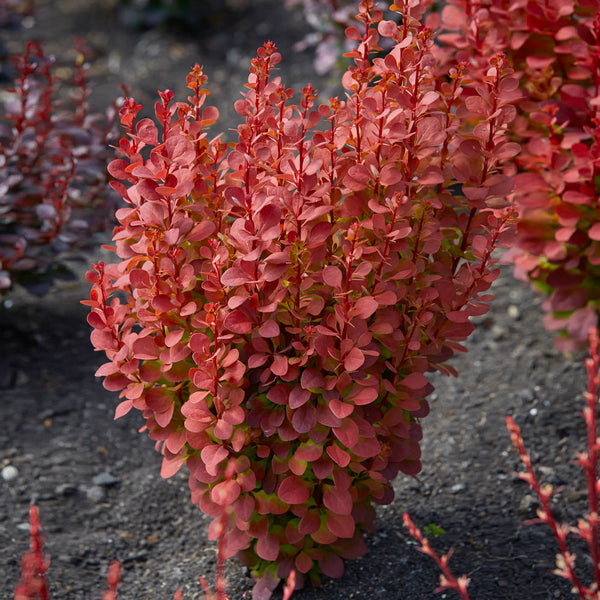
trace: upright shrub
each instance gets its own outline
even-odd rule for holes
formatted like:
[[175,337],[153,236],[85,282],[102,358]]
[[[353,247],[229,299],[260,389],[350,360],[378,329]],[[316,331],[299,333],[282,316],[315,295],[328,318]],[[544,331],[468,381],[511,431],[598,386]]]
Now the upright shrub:
[[24,53],[14,58],[16,78],[0,119],[0,294],[17,282],[40,292],[47,291],[50,277],[65,270],[60,260],[61,253],[90,241],[90,234],[108,228],[113,222],[109,216],[117,209],[117,196],[106,191],[106,165],[111,154],[107,145],[111,137],[116,108],[110,108],[106,115],[91,113],[88,104],[89,88],[85,74],[85,55],[82,43],[77,46],[78,58],[72,67],[73,75],[68,81],[55,75],[54,59],[45,55],[39,43],[29,42]]
[[522,145],[522,152],[516,157],[515,200],[519,209],[517,246],[511,255],[516,265],[517,276],[531,281],[547,294],[545,324],[549,330],[558,330],[557,345],[565,351],[586,346],[588,327],[596,325],[600,306],[600,210],[598,205],[600,164],[599,96],[600,90],[600,4],[597,0],[531,0],[507,4],[501,0],[449,0],[442,12],[442,26],[447,32],[438,37],[452,52],[454,60],[485,66],[489,57],[501,51],[506,53],[520,79],[523,98],[518,104],[519,114],[513,122],[511,136]]
[[[136,407],[146,421],[145,428],[163,455],[162,476],[169,477],[186,464],[193,502],[214,518],[208,537],[219,537],[224,507],[227,513],[224,551],[228,557],[237,554],[258,579],[253,597],[268,598],[279,581],[295,569],[299,588],[305,577],[318,584],[322,575],[341,577],[344,559],[364,554],[363,531],[374,529],[374,505],[392,502],[392,480],[400,472],[413,476],[420,471],[420,419],[429,412],[425,397],[433,390],[424,373],[435,370],[456,374],[446,362],[474,329],[468,318],[486,313],[491,296],[486,293],[497,274],[493,252],[512,240],[513,214],[504,197],[512,191],[512,178],[502,167],[519,149],[505,136],[516,82],[503,57],[494,57],[481,79],[471,79],[467,66],[435,80],[431,33],[418,18],[420,7],[409,1],[395,7],[400,22],[383,20],[372,0],[361,1],[356,25],[345,32],[358,46],[349,54],[354,63],[342,77],[347,97],[316,106],[316,91],[308,84],[297,102],[272,71],[281,58],[269,41],[252,61],[246,91],[235,107],[244,120],[230,146],[205,130],[217,120],[218,110],[206,106],[206,76],[198,65],[188,75],[188,101],[173,103],[172,91],[161,91],[155,109],[158,124],[138,116],[141,106],[129,98],[119,114],[126,133],[119,145],[122,156],[108,167],[127,206],[116,213],[120,223],[114,233],[116,264],[97,263],[87,276],[92,285],[89,320],[94,346],[109,358],[97,373],[108,390],[121,392],[116,418]],[[394,48],[380,57],[379,38],[391,40]],[[475,114],[468,107],[475,99],[483,109]]]

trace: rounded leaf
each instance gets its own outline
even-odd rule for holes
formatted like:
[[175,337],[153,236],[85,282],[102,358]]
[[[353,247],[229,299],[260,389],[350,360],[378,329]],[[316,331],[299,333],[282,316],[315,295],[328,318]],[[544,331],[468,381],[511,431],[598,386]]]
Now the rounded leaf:
[[299,477],[291,474],[282,481],[277,491],[279,499],[288,504],[301,504],[307,501],[310,496],[310,484]]
[[256,544],[256,554],[263,559],[271,562],[276,561],[279,555],[279,550],[280,546],[276,537],[268,533],[266,536],[259,538]]
[[212,501],[221,506],[228,506],[237,500],[241,492],[241,489],[238,483],[234,480],[229,479],[219,483],[212,488],[210,496]]
[[340,538],[351,538],[354,536],[355,526],[354,518],[350,515],[344,515],[336,514],[332,512],[328,512],[326,522],[330,532]]

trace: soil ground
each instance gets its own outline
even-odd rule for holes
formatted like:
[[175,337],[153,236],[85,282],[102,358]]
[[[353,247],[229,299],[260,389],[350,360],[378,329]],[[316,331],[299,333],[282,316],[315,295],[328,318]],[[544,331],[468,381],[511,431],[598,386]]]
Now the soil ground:
[[[556,545],[542,525],[525,526],[522,521],[533,518],[537,505],[526,484],[512,476],[520,467],[504,424],[505,414],[512,414],[521,426],[534,461],[544,480],[564,488],[554,499],[558,517],[573,522],[585,509],[584,481],[571,461],[584,444],[585,427],[580,416],[585,379],[582,355],[567,357],[555,350],[541,323],[541,299],[504,270],[494,289],[497,299],[468,342],[469,352],[452,360],[460,378],[431,377],[436,389],[431,399],[431,414],[424,419],[423,468],[418,481],[402,476],[395,481],[396,497],[392,505],[378,509],[377,533],[368,537],[369,554],[347,563],[344,578],[296,592],[296,600],[376,599],[409,600],[457,597],[453,591],[434,595],[439,573],[431,559],[417,552],[401,521],[406,510],[420,527],[434,523],[447,531],[432,542],[441,553],[454,546],[453,571],[470,576],[472,600],[554,600],[570,597],[569,585],[552,574]],[[39,300],[18,289],[5,298],[0,316],[0,467],[15,466],[16,478],[0,479],[0,598],[11,598],[19,576],[19,559],[28,546],[27,517],[31,503],[39,505],[51,564],[48,576],[54,600],[100,599],[109,562],[115,558],[123,562],[121,600],[167,600],[181,586],[185,598],[201,598],[200,574],[213,581],[216,549],[206,538],[208,519],[191,503],[184,473],[165,481],[159,477],[160,459],[150,440],[136,432],[142,421],[135,413],[113,422],[115,395],[105,391],[93,374],[103,359],[91,349],[85,308],[78,303],[89,294],[85,282],[57,284],[52,293]],[[311,53],[296,53],[291,46],[307,32],[300,15],[287,11],[280,0],[259,0],[228,4],[227,11],[189,33],[158,28],[132,31],[119,23],[117,3],[100,0],[37,0],[36,19],[25,22],[30,28],[0,29],[0,41],[9,52],[19,52],[27,38],[39,39],[47,51],[64,57],[71,49],[74,35],[82,35],[93,48],[91,75],[96,81],[93,102],[98,109],[117,93],[121,80],[128,85],[137,101],[152,107],[157,87],[174,89],[177,98],[185,95],[185,76],[195,61],[205,65],[212,91],[211,101],[222,110],[221,130],[237,124],[233,107],[245,80],[249,60],[262,42],[272,38],[285,56],[280,71],[288,86],[298,88],[310,81],[328,95],[333,85],[313,75]],[[231,600],[249,597],[252,583],[246,570],[231,560],[226,568]],[[585,571],[585,552],[578,559]]]

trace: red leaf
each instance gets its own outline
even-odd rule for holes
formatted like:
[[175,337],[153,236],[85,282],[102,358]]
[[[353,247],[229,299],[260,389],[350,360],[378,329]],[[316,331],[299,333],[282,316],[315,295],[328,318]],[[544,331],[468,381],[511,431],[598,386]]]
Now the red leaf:
[[355,41],[360,41],[362,38],[362,33],[355,27],[349,27],[345,29],[345,35],[347,39]]
[[357,405],[364,405],[369,404],[373,402],[377,399],[379,394],[377,389],[373,387],[363,387],[365,388],[360,388],[359,392],[353,395],[352,394],[346,397],[346,401],[350,401]]
[[151,388],[146,392],[145,399],[148,408],[156,412],[164,412],[172,406],[173,402],[171,393],[165,388]]
[[328,509],[337,514],[342,515],[350,515],[353,507],[352,494],[347,490],[342,490],[326,483],[323,487],[323,502]]
[[598,315],[595,309],[590,306],[585,306],[585,307],[575,310],[568,320],[567,331],[571,337],[578,341],[587,341],[590,328],[596,328],[598,323]]
[[235,310],[228,314],[223,323],[224,327],[230,331],[237,334],[246,334],[251,332],[254,327],[254,325],[242,310]]
[[307,389],[321,389],[325,384],[323,376],[315,369],[311,368],[307,368],[302,372],[301,379],[301,384],[302,388]]
[[288,361],[286,356],[280,355],[275,355],[273,358],[273,362],[270,368],[272,373],[280,377],[286,375],[288,368]]
[[381,446],[377,439],[378,438],[362,438],[357,441],[352,448],[352,452],[358,456],[362,458],[369,458],[374,457],[380,454],[381,450]]
[[440,168],[431,166],[426,168],[421,175],[418,180],[419,184],[424,185],[435,185],[439,184],[444,183],[445,179]]
[[285,406],[288,403],[289,391],[287,386],[282,384],[277,384],[270,389],[267,393],[267,399],[276,404]]
[[115,159],[108,164],[108,171],[111,176],[117,179],[127,179],[128,175],[125,170],[129,165],[126,160],[120,159]]
[[314,462],[312,466],[314,475],[319,479],[322,480],[326,479],[332,475],[334,464],[330,458],[323,455],[318,461]]
[[280,333],[280,329],[278,324],[274,319],[270,319],[261,325],[259,329],[259,333],[262,337],[267,338],[272,338],[277,337]]
[[350,167],[344,180],[344,184],[353,191],[358,191],[364,189],[368,185],[371,178],[371,174],[366,166],[361,164],[357,164]]
[[465,156],[472,158],[478,158],[482,156],[482,150],[481,145],[479,141],[474,139],[470,139],[462,142],[459,149]]
[[313,562],[309,555],[302,551],[296,556],[294,563],[296,569],[301,573],[306,573],[312,568]]
[[195,226],[185,237],[186,240],[193,241],[201,241],[211,235],[215,231],[216,227],[214,223],[210,221],[203,221]]
[[279,499],[288,504],[301,504],[307,501],[310,496],[309,484],[301,478],[294,475],[290,475],[283,480],[279,486],[277,493]]
[[158,358],[160,351],[153,337],[147,336],[145,337],[138,337],[133,343],[131,347],[133,357],[142,360],[153,360]]
[[146,144],[155,146],[159,144],[158,135],[158,131],[156,126],[152,120],[148,118],[144,118],[139,121],[136,127],[136,132],[138,139]]
[[295,452],[294,456],[297,460],[304,461],[312,462],[318,459],[322,456],[323,451],[322,446],[315,444],[311,442],[307,442],[300,445]]
[[172,476],[179,471],[186,461],[186,457],[181,455],[177,455],[174,457],[168,458],[164,457],[162,462],[161,469],[161,477],[166,479]]
[[325,556],[318,561],[319,566],[325,575],[332,578],[338,578],[343,576],[344,568],[343,560],[338,556],[332,552],[328,552]]
[[115,420],[123,416],[129,412],[133,406],[133,402],[129,400],[125,400],[118,405],[115,410],[115,414],[114,418]]
[[169,312],[173,306],[171,302],[171,298],[165,294],[161,294],[156,296],[152,299],[151,304],[152,308],[158,312]]
[[370,317],[377,309],[379,305],[378,301],[371,296],[366,296],[358,299],[354,306],[352,307],[350,315],[354,316],[355,315],[362,319],[366,319]]
[[387,164],[383,166],[380,172],[379,179],[380,184],[384,186],[388,186],[393,185],[402,181],[404,177],[402,170],[395,164]]
[[252,281],[252,279],[248,273],[237,267],[232,267],[227,270],[223,274],[221,278],[222,283],[226,286],[231,287],[241,286]]
[[196,155],[193,144],[187,136],[182,134],[183,135],[172,136],[168,138],[164,145],[164,151],[163,155],[182,166],[186,166],[194,160]]
[[339,268],[329,265],[324,268],[322,273],[323,281],[328,285],[332,287],[337,290],[341,290],[342,282],[342,274]]
[[276,537],[271,534],[267,534],[267,535],[258,539],[255,550],[259,557],[267,561],[273,562],[278,559],[280,546]]
[[344,402],[337,398],[333,398],[329,403],[329,407],[335,416],[342,419],[350,415],[354,410],[354,405]]
[[166,211],[164,206],[161,202],[153,201],[148,201],[139,207],[139,214],[141,219],[147,224],[162,227],[164,226],[164,221],[166,217]]
[[418,372],[414,372],[405,377],[400,383],[407,388],[415,390],[420,389],[424,387],[428,384],[428,380],[423,374]]
[[247,532],[234,528],[225,533],[221,543],[222,551],[224,559],[233,558],[239,551],[248,547],[251,538]]
[[343,468],[347,467],[350,462],[351,457],[350,457],[349,453],[342,449],[336,444],[331,444],[333,445],[327,447],[326,451],[330,458],[338,465]]
[[230,455],[226,448],[220,445],[211,444],[204,447],[201,452],[201,457],[208,473],[212,475],[216,475],[216,467]]
[[300,533],[304,535],[310,535],[316,532],[320,527],[320,518],[319,511],[313,508],[307,510],[300,520],[298,528]]
[[592,199],[591,195],[588,193],[583,193],[576,191],[566,191],[563,195],[563,201],[573,204],[590,204]]
[[330,532],[340,538],[351,538],[354,536],[355,526],[354,518],[350,515],[341,515],[330,512],[328,512],[326,520],[327,526]]
[[316,224],[311,229],[307,240],[307,244],[309,248],[319,246],[323,244],[327,239],[331,231],[331,225],[328,221],[324,221]]
[[317,425],[317,410],[312,404],[306,403],[296,410],[294,412],[291,419],[293,428],[299,433],[308,433]]
[[303,405],[310,399],[311,395],[311,391],[295,386],[291,391],[289,397],[289,404],[290,408],[295,409],[299,408]]
[[600,223],[594,223],[590,228],[588,232],[588,235],[590,239],[598,241],[600,240]]
[[172,403],[167,410],[160,412],[156,412],[154,416],[155,420],[159,427],[164,428],[168,427],[171,421],[174,410],[174,406]]
[[228,506],[237,500],[241,492],[241,489],[239,485],[235,480],[228,479],[219,483],[212,488],[210,495],[212,501],[221,506]]
[[507,142],[499,145],[494,149],[493,154],[496,159],[502,161],[510,159],[519,154],[521,147],[519,144],[512,142]]
[[446,314],[446,317],[451,321],[457,323],[466,323],[469,319],[469,313],[463,310],[461,311],[451,311]]
[[479,115],[483,115],[487,114],[488,108],[487,103],[479,96],[470,96],[465,99],[466,106],[470,113]]
[[364,363],[365,359],[362,351],[358,348],[354,347],[347,353],[344,359],[344,367],[346,371],[350,372],[358,370]]
[[350,449],[358,442],[359,436],[359,430],[357,424],[350,418],[345,418],[342,423],[341,427],[337,427],[333,428],[333,431],[338,440],[345,446]]

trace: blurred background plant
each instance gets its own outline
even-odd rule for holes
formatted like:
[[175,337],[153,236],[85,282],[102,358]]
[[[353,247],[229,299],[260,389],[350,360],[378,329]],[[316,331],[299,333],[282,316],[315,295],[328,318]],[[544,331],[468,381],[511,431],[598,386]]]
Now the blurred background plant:
[[117,107],[117,101],[103,114],[91,113],[88,103],[90,90],[86,76],[86,48],[82,41],[76,41],[76,59],[69,65],[59,65],[54,57],[45,55],[40,43],[29,42],[24,53],[13,58],[15,74],[13,87],[3,92],[0,117],[0,294],[18,282],[34,293],[42,294],[48,291],[52,278],[69,275],[70,270],[64,261],[65,252],[98,244],[91,235],[110,228],[118,197],[107,186],[106,164],[112,153],[108,146],[116,131],[114,118]]

